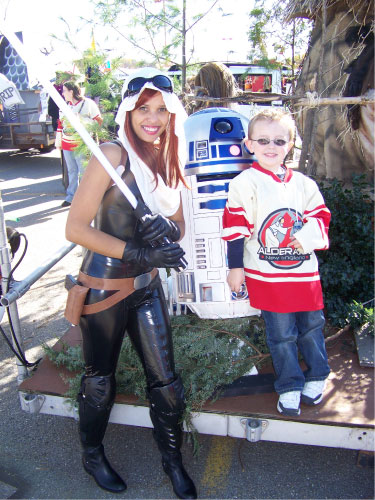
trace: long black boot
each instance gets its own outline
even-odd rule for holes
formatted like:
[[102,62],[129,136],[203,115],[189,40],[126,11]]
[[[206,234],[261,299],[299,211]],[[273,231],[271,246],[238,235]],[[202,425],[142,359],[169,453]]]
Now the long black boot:
[[149,391],[150,403],[150,414],[154,429],[153,433],[162,457],[162,465],[165,472],[170,478],[174,491],[177,497],[183,499],[197,499],[197,494],[195,486],[185,469],[182,463],[182,458],[180,450],[182,443],[182,416],[184,409],[184,393],[182,384],[179,376],[174,382],[166,386],[153,388]]
[[111,466],[104,453],[104,448],[102,444],[97,447],[85,447],[83,453],[82,460],[84,469],[88,474],[92,475],[98,486],[104,489],[115,493],[119,493],[126,490],[127,486],[123,480]]
[[108,422],[115,395],[115,381],[113,376],[82,376],[81,389],[78,396],[79,406],[79,426],[81,442],[83,447],[83,451],[82,460],[85,471],[91,475],[99,486],[104,489],[115,493],[119,493],[127,489],[126,484],[109,463],[104,453],[104,449],[102,443]]

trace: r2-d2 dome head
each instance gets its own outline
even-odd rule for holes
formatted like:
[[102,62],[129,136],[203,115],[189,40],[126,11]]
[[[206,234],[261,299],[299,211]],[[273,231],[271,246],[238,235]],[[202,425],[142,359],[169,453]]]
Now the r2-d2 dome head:
[[243,115],[227,108],[208,108],[190,115],[185,124],[185,132],[187,143],[187,160],[185,168],[185,176],[200,174],[207,174],[212,175],[220,173],[238,172],[249,167],[249,160],[251,156],[243,142],[247,137],[248,126],[249,120]]

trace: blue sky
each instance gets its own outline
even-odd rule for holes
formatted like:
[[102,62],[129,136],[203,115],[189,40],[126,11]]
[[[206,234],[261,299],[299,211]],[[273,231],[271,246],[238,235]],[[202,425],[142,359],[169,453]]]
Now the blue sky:
[[[81,54],[75,52],[66,44],[60,43],[51,37],[52,32],[59,37],[63,36],[68,27],[59,19],[59,15],[66,19],[72,32],[81,24],[79,16],[89,17],[92,7],[89,0],[0,0],[1,15],[10,25],[14,31],[22,31],[24,35],[24,41],[33,51],[41,48],[54,49],[49,59],[49,65],[54,67],[70,65],[72,60]],[[206,21],[200,23],[195,31],[194,40],[196,58],[201,61],[214,60],[228,60],[245,61],[249,48],[246,34],[249,24],[248,14],[252,3],[248,0],[219,0],[223,10],[230,15],[222,17],[211,14]],[[98,48],[111,48],[118,47],[120,43],[109,28],[96,29],[94,30]],[[89,47],[91,42],[91,27],[81,28],[79,34],[73,37],[82,51]],[[121,40],[121,47],[111,55],[118,55],[125,52],[137,60],[137,54],[133,48],[125,46]],[[204,4],[209,5],[211,0],[202,0],[198,2],[200,10],[204,11]],[[195,0],[191,0],[188,9],[197,5]]]

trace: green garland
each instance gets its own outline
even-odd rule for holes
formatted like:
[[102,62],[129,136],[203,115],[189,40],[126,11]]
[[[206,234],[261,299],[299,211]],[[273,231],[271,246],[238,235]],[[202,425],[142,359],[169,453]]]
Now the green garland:
[[[231,383],[251,370],[255,365],[259,367],[269,356],[266,344],[263,320],[257,317],[238,318],[218,320],[203,320],[194,315],[171,316],[176,368],[182,378],[185,389],[186,405],[184,419],[188,428],[193,429],[191,418],[192,412],[199,412],[207,401],[220,395],[220,387]],[[146,401],[145,387],[146,383],[141,363],[127,335],[121,349],[116,376],[118,393],[136,395],[142,402]],[[45,345],[43,350],[55,365],[65,367],[73,373],[67,380],[69,388],[66,396],[74,400],[79,388],[80,378],[85,370],[80,347],[70,347],[65,345],[60,353]]]

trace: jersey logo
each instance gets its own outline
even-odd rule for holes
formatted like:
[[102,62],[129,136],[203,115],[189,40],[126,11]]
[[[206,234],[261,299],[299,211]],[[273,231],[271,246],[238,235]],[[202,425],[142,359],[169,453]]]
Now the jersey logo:
[[287,246],[292,235],[302,228],[303,224],[301,214],[288,208],[282,208],[271,213],[264,221],[259,231],[258,240],[260,247],[257,253],[260,260],[268,261],[271,266],[280,269],[291,269],[301,266],[303,262],[310,259],[310,254],[300,254],[298,250]]

